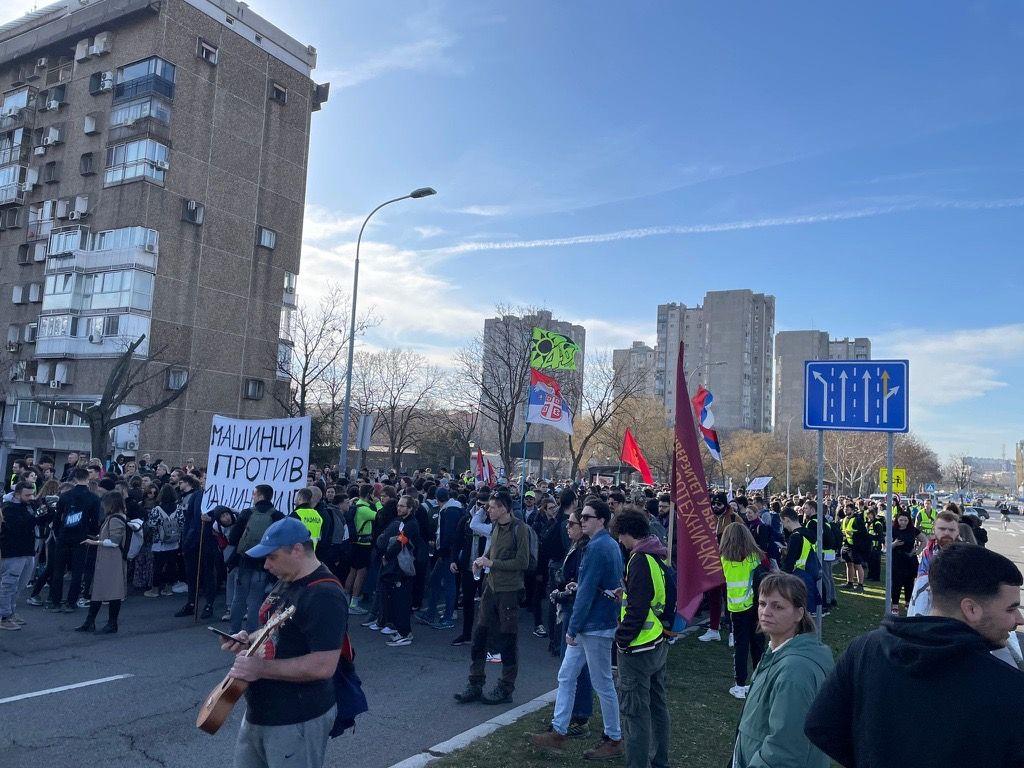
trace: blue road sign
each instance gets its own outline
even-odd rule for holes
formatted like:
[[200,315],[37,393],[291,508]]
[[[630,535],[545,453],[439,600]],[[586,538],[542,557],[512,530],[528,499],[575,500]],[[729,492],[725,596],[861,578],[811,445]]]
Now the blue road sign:
[[927,492],[934,493],[937,489],[935,484],[933,483],[928,483],[927,485],[926,483],[924,490]]
[[847,431],[909,432],[909,363],[905,360],[873,360],[869,361],[806,361],[805,366],[805,395],[804,428]]

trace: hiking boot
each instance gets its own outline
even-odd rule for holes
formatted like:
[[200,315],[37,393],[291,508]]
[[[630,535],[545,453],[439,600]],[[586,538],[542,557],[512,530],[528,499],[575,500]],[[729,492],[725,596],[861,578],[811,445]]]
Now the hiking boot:
[[603,734],[599,743],[595,748],[583,752],[583,758],[589,760],[599,760],[612,759],[624,755],[624,746],[621,739],[614,740]]
[[465,704],[481,700],[483,692],[482,690],[482,686],[470,683],[468,684],[463,692],[454,694],[454,699],[459,703]]
[[561,754],[569,739],[567,735],[560,734],[553,730],[543,733],[526,734],[532,746],[550,753]]
[[583,720],[584,721],[571,721],[567,729],[567,738],[586,738],[592,734],[587,721]]
[[195,610],[195,604],[186,604],[173,615],[177,618],[182,618],[187,617],[194,614]]
[[39,607],[44,606],[43,600],[37,596],[30,596],[26,601],[29,606]]
[[512,701],[512,691],[499,683],[490,692],[482,694],[481,699],[485,704],[496,705],[506,703]]

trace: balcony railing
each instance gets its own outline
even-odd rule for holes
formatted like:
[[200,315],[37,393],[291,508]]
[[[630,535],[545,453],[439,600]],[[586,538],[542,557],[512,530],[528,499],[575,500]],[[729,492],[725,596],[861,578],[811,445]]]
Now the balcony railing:
[[104,251],[90,251],[76,250],[67,255],[51,256],[47,259],[45,269],[46,274],[74,271],[84,272],[99,269],[119,268],[130,269],[140,269],[155,273],[157,266],[157,254],[147,251],[142,247],[131,247]]
[[20,182],[0,186],[0,206],[15,204],[23,204],[27,193],[23,190]]
[[34,107],[23,107],[10,113],[0,116],[0,131],[6,131],[21,127],[29,128],[34,126],[35,123],[36,111]]
[[113,94],[112,105],[149,95],[158,95],[173,100],[175,84],[156,74],[150,74],[139,78],[115,85]]

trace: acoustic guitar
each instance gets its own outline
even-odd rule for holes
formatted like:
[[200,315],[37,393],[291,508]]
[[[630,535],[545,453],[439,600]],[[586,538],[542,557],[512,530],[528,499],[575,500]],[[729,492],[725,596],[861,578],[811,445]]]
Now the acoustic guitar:
[[[210,693],[202,705],[196,720],[196,726],[206,733],[215,734],[229,717],[235,704],[242,697],[249,685],[247,681],[234,678],[229,674]],[[248,647],[238,655],[250,657],[258,654],[262,655],[265,641],[270,633],[290,619],[297,609],[292,605],[276,614],[262,627],[250,637]]]

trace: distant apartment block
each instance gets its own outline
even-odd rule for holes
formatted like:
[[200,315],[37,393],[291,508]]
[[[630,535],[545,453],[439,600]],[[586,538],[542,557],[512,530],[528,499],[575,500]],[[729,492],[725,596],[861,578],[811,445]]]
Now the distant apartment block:
[[626,382],[640,382],[642,386],[636,390],[637,395],[648,396],[653,396],[655,392],[656,351],[642,341],[633,341],[631,348],[613,350],[613,367],[615,378],[614,391],[619,393]]
[[[0,455],[48,452],[60,463],[68,451],[89,450],[88,428],[77,419],[45,405],[48,399],[88,405],[99,398],[112,364],[128,343],[145,334],[142,350],[174,365],[162,380],[152,383],[154,399],[189,382],[186,393],[172,406],[143,423],[120,427],[114,436],[115,452],[144,451],[176,464],[191,456],[205,463],[212,415],[263,417],[283,414],[277,399],[288,387],[276,369],[291,358],[290,327],[299,267],[311,115],[327,97],[327,88],[310,80],[317,53],[252,12],[245,3],[227,0],[69,0],[46,6],[0,28],[0,296],[0,321],[8,330],[4,356],[10,373],[3,416]],[[130,399],[121,409],[128,414],[140,404]]]
[[871,343],[870,339],[862,337],[858,337],[854,339],[847,338],[841,339],[833,339],[829,341],[829,359],[838,360],[868,360],[872,359],[871,352]]

